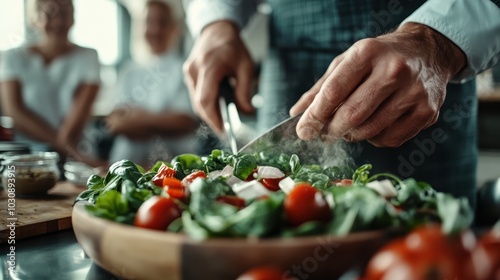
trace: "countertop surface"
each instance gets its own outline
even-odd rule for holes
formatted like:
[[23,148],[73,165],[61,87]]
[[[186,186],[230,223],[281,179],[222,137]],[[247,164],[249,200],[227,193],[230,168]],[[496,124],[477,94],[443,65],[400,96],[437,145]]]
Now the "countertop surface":
[[10,272],[8,264],[11,244],[2,244],[0,247],[1,254],[0,261],[1,270],[0,279],[11,280],[42,280],[46,279],[55,280],[104,280],[119,279],[112,274],[99,267],[89,258],[85,254],[81,247],[77,242],[72,229],[48,234],[17,241],[15,245],[15,260],[16,268],[15,272]]

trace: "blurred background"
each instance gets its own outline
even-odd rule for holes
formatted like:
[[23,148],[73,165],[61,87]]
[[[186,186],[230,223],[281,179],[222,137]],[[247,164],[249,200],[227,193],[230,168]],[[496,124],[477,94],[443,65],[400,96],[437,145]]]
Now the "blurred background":
[[[117,75],[126,62],[132,59],[138,61],[147,59],[147,53],[141,33],[143,21],[145,1],[131,0],[74,0],[75,12],[75,23],[71,31],[71,40],[77,44],[97,50],[101,66],[100,74],[102,82],[97,101],[94,106],[91,122],[85,130],[83,139],[83,143],[80,147],[105,159],[114,138],[107,133],[102,119],[110,113],[117,98],[116,93],[113,88],[117,80]],[[479,147],[481,156],[478,168],[478,185],[500,174],[500,67],[481,73],[477,80],[479,105]],[[36,34],[27,23],[27,0],[0,0],[0,61],[2,57],[2,51],[20,46],[36,40]],[[268,39],[266,33],[267,15],[270,9],[263,4],[258,13],[243,33],[257,66],[265,56]],[[180,53],[186,58],[193,43],[184,25]],[[181,22],[184,15],[181,0],[171,0],[170,3]],[[250,126],[254,123],[252,117],[247,117],[242,120]],[[2,118],[2,126],[9,127],[10,123],[8,118]],[[261,101],[257,95],[254,102],[257,107]]]

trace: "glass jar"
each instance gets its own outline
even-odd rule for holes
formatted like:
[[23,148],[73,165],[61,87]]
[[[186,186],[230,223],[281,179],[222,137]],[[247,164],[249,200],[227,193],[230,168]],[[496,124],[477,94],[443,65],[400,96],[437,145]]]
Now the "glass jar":
[[60,156],[55,152],[39,152],[23,155],[16,155],[4,157],[2,176],[2,183],[5,190],[9,192],[15,192],[15,196],[22,196],[41,195],[46,194],[48,190],[55,186],[60,177],[60,172],[57,164]]

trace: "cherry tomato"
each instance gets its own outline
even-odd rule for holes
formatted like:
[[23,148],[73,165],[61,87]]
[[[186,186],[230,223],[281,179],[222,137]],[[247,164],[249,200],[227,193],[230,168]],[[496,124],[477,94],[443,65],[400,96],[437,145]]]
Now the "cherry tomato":
[[171,178],[176,176],[176,171],[172,168],[163,163],[162,164],[158,170],[157,174],[152,178],[152,181],[156,186],[161,187],[162,187],[163,180],[166,176],[167,177]]
[[262,185],[268,189],[269,190],[275,192],[280,190],[279,183],[284,177],[280,178],[265,178],[261,180]]
[[174,200],[172,199],[160,196],[153,196],[145,201],[139,208],[136,214],[134,222],[134,226],[145,228],[159,230],[166,230],[170,223],[181,216],[181,210]]
[[[480,239],[477,246],[474,251],[474,255],[475,257],[473,265],[480,272],[484,272],[484,279],[492,280],[496,280],[500,279],[500,227],[493,229],[489,231],[482,237]],[[477,267],[482,264],[489,266],[484,269],[481,267]]]
[[165,177],[163,180],[162,186],[164,191],[172,197],[181,200],[185,199],[187,196],[186,188],[184,186],[181,181],[176,178],[169,177]]
[[187,188],[189,188],[190,184],[197,178],[207,178],[206,173],[203,171],[199,170],[193,172],[188,175],[182,180],[182,184]]
[[282,269],[272,266],[261,266],[263,267],[259,267],[251,269],[245,272],[236,279],[239,280],[277,280],[288,279],[290,278],[285,278],[285,273]]
[[221,196],[217,197],[216,201],[222,203],[230,204],[231,205],[235,206],[240,209],[241,209],[245,207],[245,200],[236,196],[227,195],[225,196]]
[[306,222],[315,221],[327,222],[331,220],[332,216],[331,210],[328,204],[324,198],[321,192],[307,183],[299,183],[289,194],[285,199],[284,204],[285,214],[288,221],[292,226],[298,226]]
[[256,179],[258,175],[257,176],[258,170],[256,167],[248,177],[247,175],[247,178],[243,181],[249,182],[247,181],[252,181]]
[[387,279],[478,279],[475,269],[470,265],[472,256],[472,250],[475,244],[475,237],[469,230],[455,236],[448,236],[443,233],[439,225],[433,225],[420,228],[414,231],[405,237],[396,240],[386,245],[372,258],[368,264],[364,280]]

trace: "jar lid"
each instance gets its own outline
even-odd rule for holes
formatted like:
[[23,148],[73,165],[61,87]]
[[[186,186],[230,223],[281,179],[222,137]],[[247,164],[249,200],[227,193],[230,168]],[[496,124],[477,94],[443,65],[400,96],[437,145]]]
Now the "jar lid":
[[5,165],[9,164],[24,165],[42,165],[51,162],[57,161],[59,158],[59,154],[55,152],[35,152],[35,153],[20,155],[5,156],[4,158],[5,162]]
[[1,142],[0,143],[0,153],[19,152],[25,153],[29,153],[30,152],[30,148],[28,144],[19,142],[7,141],[3,141]]

